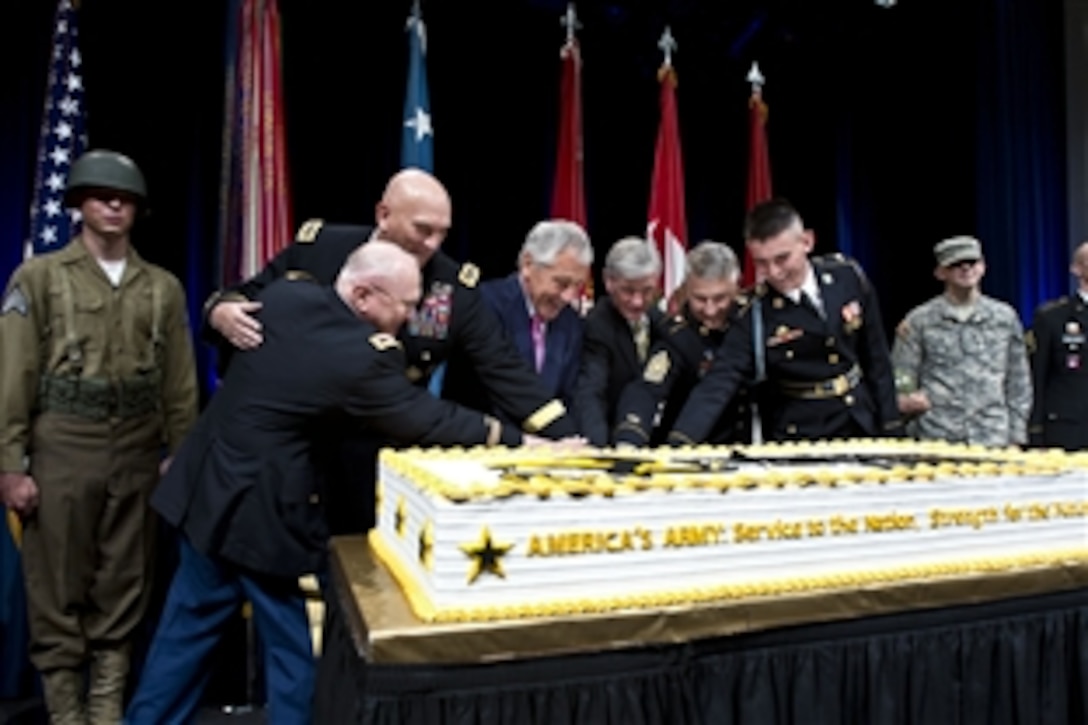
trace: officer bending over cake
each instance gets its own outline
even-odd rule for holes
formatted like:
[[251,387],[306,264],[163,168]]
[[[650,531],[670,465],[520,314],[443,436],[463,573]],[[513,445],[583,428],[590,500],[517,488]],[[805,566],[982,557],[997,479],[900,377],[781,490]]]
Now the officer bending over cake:
[[[472,263],[460,265],[439,250],[451,225],[451,201],[445,188],[433,175],[418,169],[405,169],[392,176],[376,208],[376,226],[325,225],[317,219],[301,225],[294,243],[278,255],[255,277],[211,296],[205,306],[204,337],[218,346],[221,368],[225,368],[233,349],[248,349],[260,344],[263,336],[258,292],[280,277],[305,277],[331,285],[347,257],[358,245],[376,236],[392,241],[417,258],[423,277],[423,298],[399,334],[404,350],[407,377],[424,388],[436,367],[454,354],[466,360],[487,390],[489,403],[528,432],[554,439],[577,435],[575,422],[504,334],[500,323],[478,294],[479,271]],[[348,441],[333,476],[342,484],[330,492],[341,500],[331,508],[333,533],[354,533],[371,528],[374,519],[373,482],[377,445]]]
[[[738,295],[739,266],[735,254],[726,244],[705,240],[690,251],[686,259],[686,275],[681,296],[684,300],[682,310],[667,323],[665,336],[652,345],[641,376],[626,386],[618,403],[613,439],[615,445],[659,445],[671,427],[694,387],[708,370],[729,326],[736,320]],[[746,390],[742,389],[715,422],[706,442],[718,444],[751,442],[751,429]]]
[[706,442],[718,418],[746,382],[767,379],[760,396],[764,435],[771,440],[839,438],[901,434],[890,356],[874,290],[857,262],[839,255],[809,258],[815,242],[811,230],[805,229],[797,211],[786,200],[776,199],[755,206],[745,220],[746,245],[761,280],[750,302],[727,331],[710,370],[692,392],[668,436],[668,442],[679,445]]
[[398,442],[442,445],[521,444],[523,434],[486,415],[434,398],[404,378],[404,346],[393,336],[420,300],[420,274],[416,260],[396,245],[376,239],[362,246],[347,259],[334,287],[284,279],[270,284],[260,296],[263,344],[235,355],[225,381],[184,443],[150,503],[180,534],[180,559],[127,721],[134,724],[191,721],[209,673],[209,659],[225,624],[245,600],[251,600],[267,663],[269,718],[272,723],[309,721],[315,668],[299,576],[324,569],[328,533],[323,517],[321,467],[315,460],[314,444],[353,415],[371,435],[394,438]]

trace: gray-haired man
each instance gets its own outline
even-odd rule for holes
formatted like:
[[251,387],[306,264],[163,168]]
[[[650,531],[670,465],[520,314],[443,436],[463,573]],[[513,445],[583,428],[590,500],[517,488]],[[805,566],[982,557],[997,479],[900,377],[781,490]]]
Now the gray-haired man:
[[[530,230],[519,253],[516,271],[505,278],[487,281],[479,286],[481,297],[495,313],[507,336],[522,356],[537,373],[550,394],[563,402],[569,411],[574,407],[574,395],[582,347],[583,322],[572,305],[589,274],[594,256],[588,235],[577,223],[563,220],[541,221]],[[456,358],[450,364],[444,387],[445,398],[478,407],[487,397],[487,391],[471,366]]]
[[615,243],[606,257],[603,274],[607,297],[599,301],[586,320],[582,359],[576,392],[577,407],[576,414],[581,434],[593,445],[607,445],[619,398],[625,386],[641,376],[652,342],[663,335],[665,318],[654,304],[658,298],[661,259],[653,245],[640,238],[628,237]]

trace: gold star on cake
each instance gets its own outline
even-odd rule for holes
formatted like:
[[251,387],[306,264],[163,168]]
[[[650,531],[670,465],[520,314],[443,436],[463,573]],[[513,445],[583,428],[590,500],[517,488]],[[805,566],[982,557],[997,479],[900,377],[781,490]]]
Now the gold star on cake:
[[427,521],[424,525],[419,535],[419,561],[424,568],[429,571],[433,569],[433,534],[431,522]]
[[395,512],[394,525],[394,529],[398,536],[404,536],[407,520],[406,502],[402,495],[398,500]]
[[491,534],[488,527],[484,526],[481,530],[479,537],[475,542],[460,545],[461,550],[472,560],[469,571],[468,583],[472,584],[484,572],[493,574],[501,578],[506,578],[502,567],[501,558],[513,548],[514,544],[501,544],[493,542]]

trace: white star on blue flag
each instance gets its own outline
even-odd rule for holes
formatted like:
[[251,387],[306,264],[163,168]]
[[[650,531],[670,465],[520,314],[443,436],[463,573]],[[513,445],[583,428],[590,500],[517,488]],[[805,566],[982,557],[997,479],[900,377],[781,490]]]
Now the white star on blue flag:
[[63,205],[64,182],[68,175],[72,161],[84,151],[87,143],[84,116],[82,112],[84,93],[78,39],[77,11],[70,0],[60,0],[56,10],[51,58],[38,146],[34,193],[31,209],[31,223],[28,246],[33,254],[48,252],[66,244],[74,233],[79,214],[65,211]]
[[415,167],[434,172],[433,152],[433,128],[431,120],[425,62],[426,46],[426,32],[419,4],[417,0],[407,23],[409,39],[409,68],[403,118],[401,167]]

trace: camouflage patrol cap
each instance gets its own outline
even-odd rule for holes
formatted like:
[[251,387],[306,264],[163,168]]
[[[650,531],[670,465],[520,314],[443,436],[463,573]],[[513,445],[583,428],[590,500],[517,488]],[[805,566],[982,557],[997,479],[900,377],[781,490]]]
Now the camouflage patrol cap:
[[976,238],[968,236],[957,236],[943,240],[935,245],[934,252],[938,266],[943,267],[951,266],[964,261],[975,261],[982,258],[981,244]]
[[133,194],[143,201],[147,196],[145,179],[137,165],[128,156],[112,151],[100,149],[89,151],[81,155],[72,165],[65,188],[65,201],[67,205],[73,205],[78,194],[73,193],[82,188],[105,188]]

